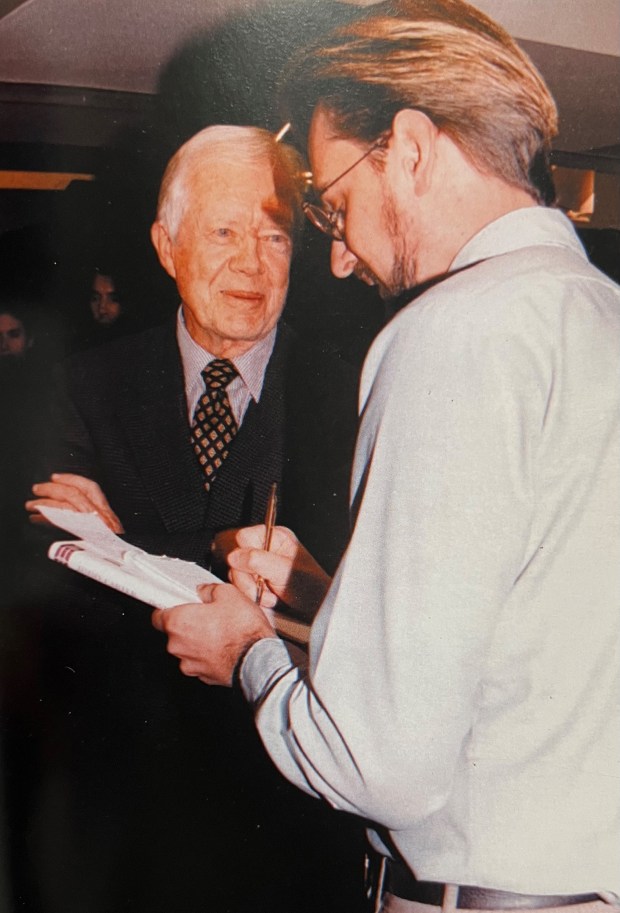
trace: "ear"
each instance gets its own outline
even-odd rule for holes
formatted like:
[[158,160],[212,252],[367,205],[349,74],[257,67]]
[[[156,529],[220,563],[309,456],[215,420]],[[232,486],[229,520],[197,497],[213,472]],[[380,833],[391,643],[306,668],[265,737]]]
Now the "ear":
[[434,169],[436,145],[439,130],[426,114],[416,109],[402,109],[395,116],[392,123],[391,141],[401,167],[414,179],[414,191],[418,196],[426,193],[430,188]]
[[161,221],[155,221],[151,227],[151,240],[162,266],[173,279],[177,278],[172,251],[173,249],[173,243],[168,231]]

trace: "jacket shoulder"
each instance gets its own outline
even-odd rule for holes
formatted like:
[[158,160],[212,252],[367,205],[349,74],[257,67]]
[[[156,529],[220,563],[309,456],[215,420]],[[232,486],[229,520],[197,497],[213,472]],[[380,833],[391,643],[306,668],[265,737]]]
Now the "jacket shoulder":
[[176,340],[175,326],[172,321],[70,356],[59,368],[61,378],[76,391],[85,386],[110,394],[115,390],[122,390],[142,385],[157,388],[164,382],[169,381],[170,372],[180,370],[180,360]]

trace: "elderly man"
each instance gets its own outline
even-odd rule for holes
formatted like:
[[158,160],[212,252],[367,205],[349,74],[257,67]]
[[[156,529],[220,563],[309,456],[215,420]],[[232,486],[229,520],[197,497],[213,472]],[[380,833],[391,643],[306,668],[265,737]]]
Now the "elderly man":
[[[124,530],[130,540],[167,554],[207,563],[214,532],[262,520],[271,483],[280,482],[280,519],[308,538],[329,571],[335,567],[348,533],[347,491],[356,420],[356,379],[347,365],[308,346],[279,321],[284,308],[303,185],[297,153],[266,132],[250,128],[209,127],[190,139],[172,158],[163,177],[152,239],[161,263],[177,284],[181,304],[176,320],[119,342],[114,346],[69,360],[64,395],[55,427],[62,432],[47,460],[55,476],[33,488],[37,498],[27,505],[35,513],[40,503],[86,511],[97,510],[114,531]],[[234,427],[225,456],[218,465],[198,443],[206,420],[198,418],[203,402],[211,402],[212,369],[225,373],[225,408]]]
[[[301,218],[302,175],[298,154],[263,130],[222,126],[203,129],[176,153],[164,173],[152,238],[159,259],[178,287],[181,305],[175,321],[69,359],[58,424],[62,436],[50,460],[57,473],[34,488],[33,513],[42,502],[80,511],[97,510],[111,528],[152,551],[211,564],[214,535],[226,548],[226,530],[262,520],[272,483],[279,484],[280,516],[318,549],[327,570],[334,568],[346,541],[348,526],[347,490],[357,417],[355,376],[345,363],[306,344],[282,323],[293,246]],[[199,683],[181,679],[160,649],[158,635],[146,636],[138,605],[73,574],[70,601],[75,608],[49,613],[60,648],[49,669],[75,669],[78,692],[62,696],[72,730],[57,741],[71,740],[67,764],[78,771],[67,788],[77,811],[67,819],[80,844],[56,862],[66,873],[76,866],[71,892],[90,913],[124,908],[232,911],[343,910],[354,904],[356,855],[362,865],[363,831],[353,852],[332,828],[331,813],[287,784],[263,755],[246,708],[234,695],[207,695]],[[349,885],[332,884],[335,870],[351,866]],[[355,840],[347,817],[340,826]]]
[[[590,265],[568,219],[543,205],[548,196],[548,154],[557,123],[554,101],[530,61],[497,25],[460,0],[405,0],[371,7],[367,20],[342,30],[301,57],[286,78],[299,136],[309,127],[308,145],[317,199],[307,213],[332,239],[332,270],[341,277],[353,272],[394,294],[417,282],[431,285],[380,334],[366,360],[360,393],[363,413],[353,472],[354,534],[313,628],[308,673],[296,664],[255,605],[229,584],[205,588],[205,606],[184,606],[153,615],[187,674],[227,686],[238,673],[267,749],[280,769],[300,787],[377,823],[371,838],[383,861],[381,910],[418,912],[431,909],[620,909],[620,739],[618,630],[620,585],[620,289]],[[260,530],[243,532],[244,550],[230,556],[237,573],[260,573],[281,595],[298,599],[295,573],[312,576],[311,561],[282,530],[273,540],[274,556],[260,552]]]

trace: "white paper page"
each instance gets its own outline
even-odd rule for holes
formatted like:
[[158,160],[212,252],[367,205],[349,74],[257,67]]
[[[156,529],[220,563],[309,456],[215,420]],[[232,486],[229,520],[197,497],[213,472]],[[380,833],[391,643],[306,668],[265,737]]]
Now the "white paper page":
[[83,513],[57,508],[42,506],[37,509],[52,524],[71,533],[113,560],[122,561],[123,555],[129,551],[139,551],[115,535],[105,524],[97,513]]
[[153,579],[159,579],[165,584],[173,584],[177,590],[181,589],[189,598],[189,602],[195,599],[197,586],[207,583],[222,583],[221,579],[207,570],[192,562],[185,561],[181,559],[153,555],[145,552],[134,552],[125,557],[125,563]]
[[196,602],[197,597],[195,592],[187,592],[182,588],[177,588],[170,584],[163,585],[161,580],[154,580],[134,573],[132,569],[127,570],[126,566],[104,558],[99,551],[90,547],[83,548],[83,540],[65,542],[56,542],[49,549],[48,556],[75,571],[105,585],[154,607],[165,609],[186,602]]
[[[196,564],[178,559],[152,555],[127,543],[111,532],[96,513],[80,513],[57,508],[39,507],[40,512],[53,524],[70,532],[107,559],[123,566],[126,572],[147,581],[154,587],[160,586],[162,591],[179,593],[174,602],[166,600],[161,592],[157,601],[150,597],[135,595],[151,604],[166,608],[179,602],[196,601],[196,586],[205,583],[222,583],[221,579]],[[265,610],[265,614],[281,635],[301,643],[307,643],[309,625],[272,610]],[[101,577],[97,577],[100,581],[114,587],[112,582]]]

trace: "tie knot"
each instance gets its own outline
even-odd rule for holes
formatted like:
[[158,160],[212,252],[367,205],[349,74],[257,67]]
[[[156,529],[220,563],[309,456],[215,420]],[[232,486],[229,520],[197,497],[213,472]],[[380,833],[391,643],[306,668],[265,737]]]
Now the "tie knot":
[[214,359],[205,368],[201,373],[206,387],[212,390],[216,390],[226,388],[231,381],[238,375],[236,368],[229,359]]

